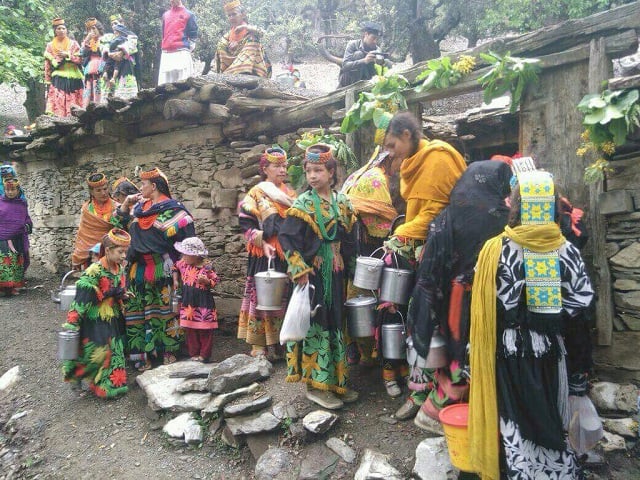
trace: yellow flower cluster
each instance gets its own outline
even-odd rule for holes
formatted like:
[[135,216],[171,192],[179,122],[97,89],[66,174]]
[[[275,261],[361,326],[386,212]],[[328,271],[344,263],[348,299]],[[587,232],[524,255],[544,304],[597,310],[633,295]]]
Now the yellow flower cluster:
[[465,55],[461,55],[458,61],[452,65],[452,69],[464,75],[469,74],[474,69],[476,65],[476,61],[473,56]]
[[580,157],[583,157],[589,150],[590,149],[586,146],[580,146],[576,151],[576,155]]
[[602,151],[603,152],[608,155],[611,155],[615,153],[615,149],[616,147],[614,142],[610,141],[609,141],[599,145],[599,147]]

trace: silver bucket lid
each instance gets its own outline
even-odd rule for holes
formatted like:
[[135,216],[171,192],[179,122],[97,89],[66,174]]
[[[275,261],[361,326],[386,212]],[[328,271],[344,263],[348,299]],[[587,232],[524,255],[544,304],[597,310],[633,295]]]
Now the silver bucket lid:
[[345,302],[345,306],[350,307],[357,307],[373,305],[377,304],[377,300],[375,297],[367,296],[358,296],[353,298],[349,299]]

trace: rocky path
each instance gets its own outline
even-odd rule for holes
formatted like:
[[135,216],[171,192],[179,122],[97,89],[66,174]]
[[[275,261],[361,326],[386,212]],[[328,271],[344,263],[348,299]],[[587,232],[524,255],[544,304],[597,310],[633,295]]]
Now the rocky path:
[[[64,316],[50,300],[49,292],[59,281],[36,265],[29,272],[29,288],[16,298],[0,298],[0,376],[16,365],[20,367],[20,378],[12,388],[0,393],[0,479],[27,478],[50,479],[178,479],[242,479],[265,478],[255,476],[255,443],[237,448],[229,447],[218,431],[215,435],[206,435],[202,444],[191,446],[170,440],[161,428],[177,414],[169,412],[159,414],[147,407],[147,399],[135,380],[137,373],[129,373],[130,392],[123,398],[113,401],[102,401],[73,389],[62,381],[58,362],[55,358],[56,334]],[[333,457],[330,478],[351,479],[370,449],[388,455],[388,462],[405,478],[409,478],[414,467],[416,448],[427,436],[411,423],[398,422],[390,416],[403,400],[390,400],[383,391],[378,370],[367,370],[356,367],[351,372],[355,388],[361,392],[361,400],[338,412],[338,420],[326,433],[304,434],[298,439],[302,422],[287,422],[267,439],[275,446],[282,445],[296,462],[319,468],[308,470],[301,478],[321,478],[322,463]],[[591,469],[590,479],[623,479],[640,478],[639,446],[630,442],[631,451],[606,455],[607,464]],[[302,385],[284,383],[285,365],[278,363],[272,376],[260,385],[273,399],[273,404],[284,402],[295,406],[300,411],[309,412],[313,408],[304,397]],[[247,347],[232,336],[232,324],[216,338],[213,361],[219,362],[237,353],[247,353]],[[351,463],[327,454],[326,441],[338,449],[347,444],[357,456]],[[214,422],[205,422],[205,433]]]

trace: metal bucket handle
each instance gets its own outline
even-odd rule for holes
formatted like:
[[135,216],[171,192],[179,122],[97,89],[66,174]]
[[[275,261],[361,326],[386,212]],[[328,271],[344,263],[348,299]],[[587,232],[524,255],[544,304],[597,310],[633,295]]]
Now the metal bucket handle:
[[372,252],[369,256],[371,258],[377,258],[373,256],[377,253],[375,252],[377,252],[381,250],[383,251],[383,256],[381,258],[385,257],[384,256],[384,252],[385,248],[383,245]]
[[61,292],[64,290],[65,286],[65,282],[68,276],[76,272],[75,270],[71,270],[65,274],[62,279],[61,282],[59,289],[60,293]]

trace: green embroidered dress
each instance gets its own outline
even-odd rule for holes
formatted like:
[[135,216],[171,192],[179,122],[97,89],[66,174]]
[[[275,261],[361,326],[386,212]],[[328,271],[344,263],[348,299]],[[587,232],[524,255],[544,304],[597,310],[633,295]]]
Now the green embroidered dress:
[[76,284],[76,296],[67,315],[66,329],[80,330],[80,351],[77,359],[65,361],[62,366],[65,381],[73,382],[86,381],[90,390],[99,398],[112,398],[128,392],[124,350],[125,334],[123,299],[125,283],[124,269],[119,269],[118,273],[112,273],[107,267],[106,260],[104,256],[100,261],[92,264],[87,268]]
[[347,378],[346,351],[343,336],[344,324],[343,307],[346,285],[345,267],[354,250],[354,240],[352,236],[352,229],[355,219],[353,209],[346,195],[333,192],[333,202],[320,198],[313,189],[299,196],[288,211],[278,236],[287,261],[289,274],[294,281],[304,274],[309,274],[309,280],[316,290],[311,306],[321,305],[311,322],[311,326],[306,338],[300,342],[288,342],[287,347],[287,382],[302,381],[318,389],[332,391],[339,394],[345,393]]

